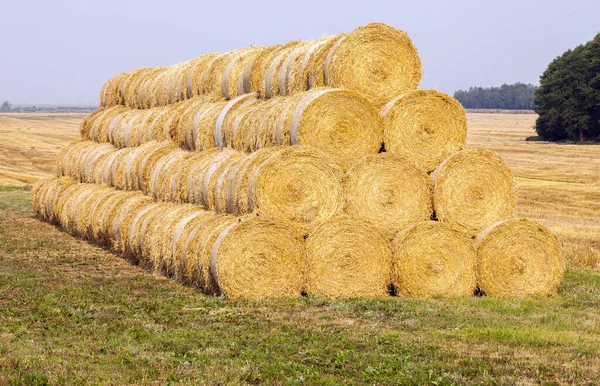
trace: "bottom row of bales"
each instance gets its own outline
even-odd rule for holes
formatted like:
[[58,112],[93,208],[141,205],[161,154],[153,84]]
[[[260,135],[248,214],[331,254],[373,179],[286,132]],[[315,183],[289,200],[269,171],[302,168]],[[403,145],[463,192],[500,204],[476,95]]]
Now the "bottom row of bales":
[[125,192],[101,185],[79,183],[68,177],[43,180],[34,187],[32,197],[34,210],[41,219],[60,225],[69,233],[108,247],[144,268],[199,288],[206,293],[232,298],[296,297],[303,294],[331,297],[379,297],[388,295],[391,289],[401,296],[471,296],[477,288],[487,295],[516,296],[547,295],[555,292],[562,278],[564,262],[558,241],[547,229],[529,220],[508,220],[486,229],[475,241],[467,234],[441,222],[427,221],[406,225],[391,242],[375,227],[366,221],[346,216],[340,216],[318,223],[305,238],[291,225],[256,215],[236,216],[209,212],[196,205],[158,202],[140,192]]

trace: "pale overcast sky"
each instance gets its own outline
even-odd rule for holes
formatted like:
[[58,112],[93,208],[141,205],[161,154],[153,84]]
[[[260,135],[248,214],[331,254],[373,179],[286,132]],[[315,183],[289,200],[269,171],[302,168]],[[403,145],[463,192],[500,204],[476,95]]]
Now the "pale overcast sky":
[[408,32],[420,53],[424,70],[421,88],[435,88],[448,93],[474,85],[489,86],[518,81],[536,83],[549,61],[566,50],[593,38],[600,29],[600,0],[579,0],[428,1],[363,1],[341,0],[253,1],[131,0],[52,0],[0,0],[0,101],[8,100],[15,104],[97,104],[99,91],[104,81],[114,74],[141,67],[174,64],[211,51],[226,51],[251,45],[269,45],[297,39],[308,39],[350,30],[372,21],[381,21]]

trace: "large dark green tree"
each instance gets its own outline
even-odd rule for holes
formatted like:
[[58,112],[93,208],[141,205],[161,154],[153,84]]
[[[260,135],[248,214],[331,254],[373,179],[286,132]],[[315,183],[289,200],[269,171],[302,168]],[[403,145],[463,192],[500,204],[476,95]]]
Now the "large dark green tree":
[[600,140],[600,32],[594,39],[586,43],[564,53],[552,61],[540,78],[540,87],[536,90],[535,97],[536,111],[539,115],[536,124],[536,130],[539,136],[550,141],[570,140],[582,142]]

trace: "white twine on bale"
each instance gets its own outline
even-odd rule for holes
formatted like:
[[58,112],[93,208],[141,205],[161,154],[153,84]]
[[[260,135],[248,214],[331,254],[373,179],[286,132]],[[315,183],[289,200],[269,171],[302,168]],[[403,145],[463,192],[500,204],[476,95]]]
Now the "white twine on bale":
[[[224,120],[231,109],[235,107],[240,101],[244,101],[237,107],[242,107],[250,103],[257,94],[245,94],[237,97],[229,101],[223,108],[217,116],[217,120],[215,125],[214,136],[215,142],[217,147],[221,149],[225,146],[223,132],[222,128]],[[226,143],[226,137],[225,140]]]
[[91,170],[98,160],[99,159],[110,152],[115,150],[112,144],[105,143],[100,145],[95,149],[89,153],[82,163],[82,165],[80,173],[83,177],[85,181],[89,183],[93,182],[90,178]]
[[254,152],[245,157],[245,162],[243,168],[237,168],[228,176],[229,182],[228,186],[231,188],[226,190],[227,213],[234,213],[238,214],[239,211],[237,207],[237,203],[235,201],[235,192],[241,190],[241,185],[240,185],[242,181],[237,179],[238,174],[244,176],[252,163],[252,161],[260,153]]
[[[208,200],[209,192],[209,188],[210,180],[212,176],[220,166],[224,163],[234,154],[237,152],[231,151],[223,151],[216,156],[208,169],[205,173],[203,177],[202,186],[202,202],[206,208],[209,208],[209,198]],[[194,193],[194,197],[196,201],[196,196]]]
[[[223,73],[221,80],[221,92],[222,96],[226,99],[231,99],[231,96],[229,92],[230,82],[230,76],[232,69],[236,62],[240,60],[244,57],[253,52],[252,50],[248,50],[239,53],[230,60]],[[239,83],[238,85],[238,91],[239,89]]]
[[171,247],[171,252],[172,258],[174,261],[176,254],[176,246],[180,239],[183,231],[189,222],[198,217],[203,215],[203,212],[196,212],[180,220],[176,225],[173,232]]
[[[122,133],[122,137],[118,143],[119,144],[123,144],[120,146],[129,147],[130,141],[129,142],[130,133],[133,128],[135,124],[139,119],[144,117],[140,114],[136,114],[135,116],[131,118],[125,127],[121,132]],[[116,142],[115,145],[117,145]]]
[[283,134],[285,122],[289,112],[293,106],[290,102],[289,102],[280,115],[279,118],[276,123],[275,138],[275,145],[283,145]]
[[216,265],[217,263],[217,256],[218,250],[221,244],[226,237],[229,232],[236,226],[242,222],[239,220],[226,227],[220,234],[215,241],[211,249],[210,258],[210,263],[209,268],[215,282],[218,286],[219,281],[218,276],[218,270]]
[[284,56],[287,52],[287,49],[285,49],[280,53],[276,57],[271,63],[266,73],[265,78],[265,85],[266,89],[265,98],[271,98],[275,96],[272,89],[273,88],[275,73]]
[[103,182],[108,185],[111,185],[111,173],[112,165],[115,159],[119,154],[120,153],[116,151],[108,157],[104,166],[103,173],[102,171]]
[[196,139],[198,134],[199,124],[204,117],[211,110],[203,105],[200,108],[194,119],[192,129],[192,137],[188,142],[187,130],[186,133],[186,146],[191,150],[196,150]]
[[[153,177],[152,182],[152,196],[157,199],[161,198],[158,191],[158,186],[160,173],[164,170],[169,171],[169,166],[177,160],[181,158],[187,154],[181,150],[175,150],[168,154],[161,159],[157,164],[155,168]],[[147,194],[150,192],[146,192]]]
[[299,135],[300,123],[304,113],[310,104],[323,95],[330,92],[335,91],[340,91],[340,89],[324,89],[309,94],[303,97],[296,107],[292,115],[290,129],[291,144],[294,145],[299,144],[299,140],[298,135]]
[[[135,229],[137,226],[137,224],[140,220],[143,217],[150,211],[155,209],[160,205],[157,203],[153,203],[139,211],[135,216],[130,225],[128,236],[128,243],[130,250],[133,250],[133,240],[135,233]],[[141,238],[140,239],[140,245],[141,243]],[[142,233],[140,230],[140,234]]]
[[347,37],[349,35],[344,35],[343,37],[336,42],[330,50],[325,61],[324,66],[324,81],[325,85],[329,85],[329,67],[331,63],[333,57],[337,49],[341,44]]
[[278,84],[278,89],[279,95],[285,96],[289,94],[288,91],[288,82],[289,76],[291,69],[292,64],[296,62],[297,58],[302,55],[305,54],[311,45],[309,44],[303,44],[303,45],[293,50],[291,54],[287,57],[283,64],[279,73]]
[[256,184],[258,178],[263,167],[273,159],[277,157],[281,152],[281,150],[277,150],[271,155],[257,167],[252,177],[251,177],[248,189],[248,197],[249,213],[254,212],[255,208],[255,204]]

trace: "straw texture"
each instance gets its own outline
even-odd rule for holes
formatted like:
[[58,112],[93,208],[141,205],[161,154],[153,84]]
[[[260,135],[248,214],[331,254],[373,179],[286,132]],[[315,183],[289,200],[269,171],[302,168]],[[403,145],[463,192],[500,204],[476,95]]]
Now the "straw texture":
[[432,184],[430,178],[424,171],[419,169],[408,160],[400,156],[388,153],[381,153],[374,155],[367,156],[354,165],[347,173],[344,181],[345,201],[345,212],[352,216],[366,219],[379,228],[381,232],[392,239],[405,223],[429,220],[433,212],[432,203]]
[[421,168],[427,171],[432,171],[446,158],[463,148],[466,142],[467,124],[465,110],[457,100],[443,93],[433,90],[418,90],[402,94],[388,102],[381,112],[384,124],[384,141],[386,151],[405,155],[409,157]]
[[565,262],[558,239],[545,227],[533,221],[524,219],[511,219],[493,225],[481,233],[476,240],[477,248],[477,280],[481,291],[487,295],[496,296],[508,296],[521,297],[554,294],[562,279],[565,266]]
[[468,234],[451,228],[448,224],[434,221],[426,221],[407,226],[399,232],[394,241],[393,274],[393,282],[399,295],[415,297],[444,296],[468,296],[474,293],[476,285],[476,275],[475,271],[476,251],[474,243]]
[[468,149],[460,152],[444,161],[431,176],[434,182],[433,200],[435,213],[440,221],[446,222],[467,232],[472,235],[476,235],[490,225],[512,216],[516,203],[516,192],[514,179],[511,171],[498,155],[490,151],[481,149]]
[[380,297],[388,295],[388,287],[391,281],[391,267],[392,251],[389,241],[374,227],[369,223],[363,220],[343,216],[329,220],[318,225],[309,235],[306,241],[307,258],[306,262],[307,282],[307,294],[312,295],[317,295],[335,298],[344,298],[363,297],[367,298]]

